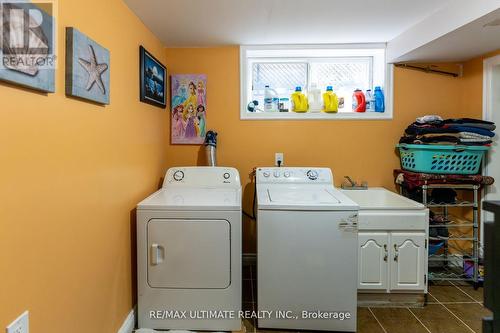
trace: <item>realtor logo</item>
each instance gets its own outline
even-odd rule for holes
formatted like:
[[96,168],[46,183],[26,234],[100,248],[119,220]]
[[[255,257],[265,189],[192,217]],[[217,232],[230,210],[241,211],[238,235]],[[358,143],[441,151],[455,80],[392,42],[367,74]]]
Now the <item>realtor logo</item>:
[[0,0],[1,22],[1,39],[2,61],[0,69],[4,69],[16,71],[29,76],[36,76],[41,69],[55,69],[56,60],[55,50],[56,32],[54,11],[56,7],[54,1],[49,0],[41,1],[36,1]]

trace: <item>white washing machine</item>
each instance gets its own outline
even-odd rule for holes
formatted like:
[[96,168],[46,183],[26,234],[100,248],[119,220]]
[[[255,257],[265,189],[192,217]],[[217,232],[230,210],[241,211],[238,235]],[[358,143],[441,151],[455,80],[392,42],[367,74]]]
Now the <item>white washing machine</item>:
[[[215,167],[181,167],[168,169],[162,188],[138,204],[137,209],[138,314],[138,328],[225,331],[239,330],[242,323],[237,314],[241,307],[241,186],[238,172],[235,168]],[[236,314],[232,319],[231,313]]]
[[331,170],[327,168],[258,168],[256,176],[257,188],[257,309],[265,314],[258,319],[258,327],[265,328],[306,330],[356,331],[357,288],[357,227],[358,205],[351,200],[333,186],[333,178]]

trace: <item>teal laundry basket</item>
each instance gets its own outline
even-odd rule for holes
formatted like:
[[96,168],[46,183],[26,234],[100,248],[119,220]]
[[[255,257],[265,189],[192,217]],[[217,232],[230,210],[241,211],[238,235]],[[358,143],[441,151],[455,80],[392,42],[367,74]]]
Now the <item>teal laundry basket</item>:
[[405,144],[400,144],[396,146],[399,148],[402,169],[415,172],[446,174],[460,174],[467,175],[479,173],[481,162],[485,153],[490,148],[487,146],[466,146],[444,145]]

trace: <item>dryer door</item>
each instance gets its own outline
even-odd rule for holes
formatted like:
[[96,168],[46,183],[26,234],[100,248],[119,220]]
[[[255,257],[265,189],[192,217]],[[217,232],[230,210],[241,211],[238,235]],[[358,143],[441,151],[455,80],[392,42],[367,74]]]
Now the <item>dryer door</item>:
[[165,219],[153,219],[148,222],[147,232],[148,236],[148,284],[154,288],[199,289],[226,289],[230,284],[230,225],[227,220]]

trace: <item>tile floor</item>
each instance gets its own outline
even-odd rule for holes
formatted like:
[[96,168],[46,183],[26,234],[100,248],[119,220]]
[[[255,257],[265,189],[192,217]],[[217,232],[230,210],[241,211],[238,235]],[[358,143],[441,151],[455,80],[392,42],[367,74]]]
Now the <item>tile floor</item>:
[[[447,282],[430,285],[427,305],[423,308],[358,308],[358,333],[470,333],[481,332],[482,318],[491,314],[488,310],[483,307],[483,289],[474,290],[472,286],[465,283]],[[256,310],[256,270],[254,266],[243,266],[243,310]],[[265,332],[281,332],[276,330],[263,331],[257,328],[255,321],[245,319],[244,323],[248,333]]]

